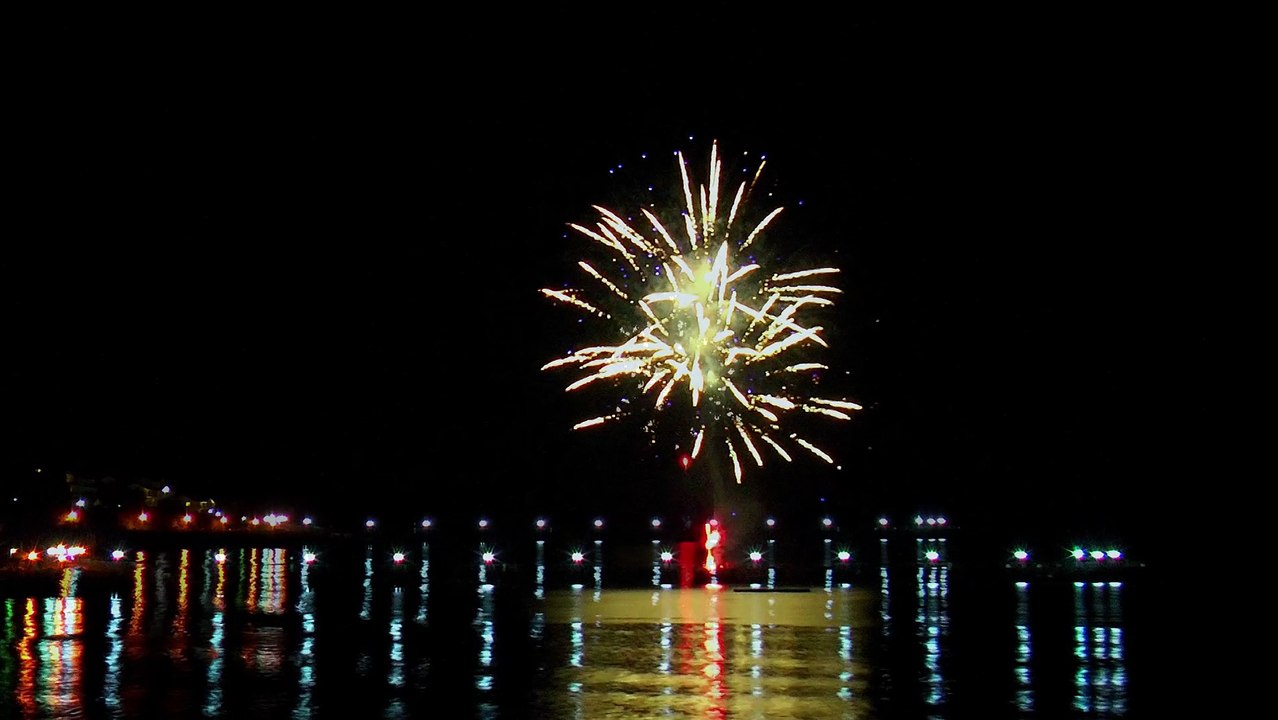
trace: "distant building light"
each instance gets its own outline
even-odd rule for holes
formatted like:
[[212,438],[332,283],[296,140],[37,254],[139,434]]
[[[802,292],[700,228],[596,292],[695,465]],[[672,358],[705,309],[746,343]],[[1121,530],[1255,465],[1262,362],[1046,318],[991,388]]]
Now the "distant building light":
[[850,552],[844,550],[838,552],[837,555],[838,559],[842,562],[848,562],[851,556]]
[[882,517],[878,519],[878,524],[882,527],[886,527],[889,525],[889,521],[886,517]]
[[125,556],[125,551],[117,549],[112,552],[112,559],[117,561],[122,560]]
[[1120,550],[1112,549],[1108,551],[1107,550],[1106,554],[1108,558],[1115,560],[1122,559],[1122,554]]
[[822,525],[826,528],[832,527],[833,521],[827,517],[822,519]]
[[1014,558],[1019,561],[1026,561],[1029,556],[1027,552],[1023,550],[1016,550],[1013,554]]
[[938,523],[937,522],[935,518],[928,517],[926,522],[930,526],[934,526]]
[[171,493],[171,487],[168,485],[166,485],[161,488],[161,492],[165,494],[167,494]]
[[604,523],[602,519],[595,519],[593,523],[594,527],[598,529],[598,528],[602,528]]
[[936,520],[937,524],[943,526],[947,524],[947,519],[944,517],[937,517]]
[[393,561],[398,564],[398,563],[402,563],[405,559],[405,554],[402,552],[395,552],[392,557]]
[[481,529],[487,528],[489,525],[489,521],[486,519],[480,519],[478,522],[478,527]]
[[424,519],[421,524],[422,528],[427,529],[431,528],[433,524],[432,520],[428,519]]
[[1074,548],[1071,553],[1072,557],[1076,560],[1082,560],[1085,556],[1085,552],[1079,548]]
[[316,561],[317,557],[316,553],[309,551],[305,551],[303,554],[303,561],[308,564],[312,563]]
[[749,557],[751,561],[757,563],[761,561],[763,556],[761,552],[757,550],[754,550],[749,552]]
[[495,554],[491,551],[486,551],[481,555],[482,559],[485,564],[491,564],[495,559]]
[[672,562],[674,557],[672,552],[668,550],[660,552],[660,556],[661,560],[666,563]]
[[584,553],[580,551],[575,551],[571,553],[571,558],[574,563],[579,563],[583,562],[584,558]]
[[774,518],[770,517],[766,519],[765,524],[769,529],[775,527],[776,522]]
[[934,562],[938,561],[939,557],[939,553],[934,550],[928,550],[925,555],[926,559],[930,562]]
[[365,524],[365,528],[371,529],[376,526],[376,522],[372,519],[368,519]]
[[313,522],[312,518],[308,517],[304,517],[301,523],[305,526],[310,526],[314,523]]
[[188,523],[192,522],[192,518],[191,514],[187,513],[182,518],[182,522],[190,524]]
[[1099,550],[1091,551],[1090,556],[1093,559],[1098,561],[1102,560],[1105,556],[1104,552]]
[[538,518],[535,523],[536,527],[540,530],[546,528],[546,522],[543,518]]
[[661,518],[653,518],[651,521],[651,526],[654,528],[660,528],[662,524]]

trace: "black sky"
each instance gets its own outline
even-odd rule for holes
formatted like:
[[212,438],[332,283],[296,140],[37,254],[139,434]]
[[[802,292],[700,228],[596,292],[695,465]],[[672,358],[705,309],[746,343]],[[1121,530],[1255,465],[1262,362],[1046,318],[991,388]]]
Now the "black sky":
[[1193,317],[1168,318],[1169,248],[1152,228],[1181,127],[1169,114],[1157,48],[1136,28],[1093,18],[921,18],[857,22],[795,11],[722,18],[729,5],[712,5],[682,14],[600,17],[616,32],[579,30],[574,12],[526,9],[496,25],[478,15],[420,20],[315,18],[265,23],[225,19],[144,31],[77,22],[41,28],[24,57],[6,141],[11,189],[1,306],[7,371],[0,383],[4,472],[14,477],[40,465],[90,476],[161,477],[226,494],[278,501],[306,487],[329,499],[372,487],[425,506],[551,505],[590,495],[602,506],[642,506],[649,486],[677,491],[674,454],[623,431],[587,436],[566,431],[581,409],[536,368],[565,349],[562,311],[541,300],[536,289],[569,278],[580,246],[564,230],[628,181],[671,182],[675,148],[702,164],[711,138],[727,153],[767,153],[770,181],[790,207],[778,228],[804,257],[831,259],[846,270],[836,356],[865,412],[832,443],[844,471],[805,464],[754,478],[770,492],[823,497],[843,508],[905,512],[932,506],[981,518],[1041,513],[1083,527],[1157,512],[1168,447],[1167,359],[1205,353]]

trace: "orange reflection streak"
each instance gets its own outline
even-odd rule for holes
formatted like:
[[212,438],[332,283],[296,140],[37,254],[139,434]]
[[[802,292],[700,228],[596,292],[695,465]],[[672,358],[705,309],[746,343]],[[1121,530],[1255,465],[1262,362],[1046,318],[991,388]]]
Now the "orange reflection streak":
[[23,620],[23,636],[18,646],[19,672],[19,679],[17,695],[18,702],[23,711],[23,715],[29,717],[34,716],[36,709],[36,666],[32,648],[36,636],[35,605],[35,598],[28,598]]
[[174,615],[172,629],[170,636],[172,649],[171,655],[180,665],[185,665],[187,659],[182,650],[186,640],[189,609],[189,585],[190,553],[189,549],[181,549],[180,556],[178,582],[177,606]]
[[245,605],[246,609],[250,612],[256,612],[258,599],[258,575],[259,569],[258,552],[258,548],[252,548],[250,555],[250,559],[248,577],[248,596]]
[[706,718],[727,718],[727,686],[723,677],[722,628],[721,623],[714,621],[705,623],[705,637],[704,646],[706,653],[706,663],[702,671],[708,681],[704,694],[709,702],[706,711]]
[[225,575],[225,563],[217,563],[217,584],[215,590],[213,603],[215,608],[219,610],[224,609],[225,605],[224,593],[226,576]]
[[[145,560],[145,552],[138,551],[134,573],[133,603],[128,634],[133,637],[142,634],[143,615],[145,608],[144,582]],[[138,644],[132,644],[132,647],[137,648]]]

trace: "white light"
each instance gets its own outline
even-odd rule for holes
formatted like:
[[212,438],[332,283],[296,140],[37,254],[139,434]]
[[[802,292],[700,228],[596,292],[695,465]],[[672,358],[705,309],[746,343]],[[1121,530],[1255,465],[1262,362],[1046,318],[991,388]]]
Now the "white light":
[[650,525],[654,528],[658,528],[661,527],[661,520],[658,518],[653,518]]
[[768,518],[765,522],[765,523],[767,527],[771,528],[775,526],[776,522],[773,518]]
[[662,551],[660,555],[662,561],[668,563],[672,561],[674,557],[672,551]]
[[491,564],[495,559],[495,554],[491,551],[485,551],[482,555],[483,562],[486,564]]
[[116,550],[112,552],[112,556],[113,560],[122,560],[125,556],[125,552],[121,550]]
[[402,552],[395,552],[392,557],[395,563],[402,563],[405,559],[405,554]]
[[916,525],[921,525],[924,523],[923,519],[919,516],[915,516],[914,521]]
[[1076,560],[1082,560],[1085,555],[1084,550],[1076,548],[1071,552],[1072,557]]
[[880,526],[885,527],[889,525],[889,521],[887,518],[883,517],[879,518],[878,522]]
[[303,561],[308,564],[312,563],[316,561],[317,557],[316,553],[308,551],[303,553]]
[[535,524],[538,529],[544,529],[546,525],[546,521],[543,519],[538,519]]
[[421,524],[424,529],[428,529],[432,527],[433,523],[430,519],[424,519]]
[[595,528],[602,528],[603,524],[604,524],[602,519],[596,519],[593,524]]
[[832,527],[832,520],[828,517],[822,519],[822,525],[827,528]]
[[308,526],[312,525],[313,521],[311,517],[304,517],[302,523],[304,526]]
[[166,485],[161,489],[161,493],[167,494],[171,493],[171,489],[170,486]]
[[1114,560],[1120,559],[1122,557],[1122,553],[1120,551],[1111,549],[1106,553],[1107,557]]
[[1028,587],[1029,583],[1025,581],[1019,581],[1015,583],[1016,587],[1023,589]]
[[837,554],[838,559],[843,562],[846,562],[850,560],[850,553],[847,551],[839,551]]
[[478,522],[478,527],[482,529],[487,528],[490,522],[486,519],[480,519]]
[[1099,550],[1095,550],[1090,553],[1091,558],[1098,561],[1102,560],[1105,556],[1104,552]]
[[749,555],[750,560],[756,563],[762,561],[762,553],[756,550],[750,552]]
[[227,555],[223,552],[220,551],[214,555],[216,562],[220,563],[224,563],[227,559]]
[[925,556],[928,561],[932,562],[936,562],[939,558],[939,554],[936,550],[931,550],[926,552]]
[[937,524],[937,522],[935,518],[928,518],[926,523],[930,526],[933,526]]
[[365,526],[370,529],[376,527],[376,522],[372,519],[370,519],[366,521]]
[[81,498],[76,501],[75,505],[78,507],[82,508],[86,507],[86,500],[83,498]]
[[575,551],[571,553],[571,558],[574,563],[581,563],[584,559],[584,554],[580,551]]
[[1028,559],[1028,553],[1023,550],[1016,550],[1013,554],[1014,558],[1019,561],[1024,561]]
[[938,517],[936,520],[937,524],[943,526],[947,524],[947,519],[944,517]]

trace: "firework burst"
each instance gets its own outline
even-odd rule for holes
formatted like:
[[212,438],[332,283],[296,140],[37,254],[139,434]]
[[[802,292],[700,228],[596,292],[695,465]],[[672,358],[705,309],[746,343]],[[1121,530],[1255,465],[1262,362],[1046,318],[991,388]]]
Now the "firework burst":
[[683,203],[667,209],[640,208],[640,217],[627,217],[597,204],[594,225],[570,224],[603,259],[579,261],[584,288],[541,289],[548,298],[601,320],[609,328],[603,343],[578,349],[543,366],[542,370],[574,368],[579,375],[565,390],[607,385],[620,400],[613,412],[580,421],[573,429],[597,427],[641,410],[656,415],[680,405],[686,412],[690,457],[695,460],[709,443],[723,443],[739,484],[747,461],[763,467],[765,455],[773,454],[789,462],[796,446],[832,464],[833,457],[789,428],[791,418],[801,414],[847,420],[860,406],[845,399],[817,397],[799,388],[815,384],[826,365],[796,356],[827,345],[820,327],[807,320],[813,310],[831,306],[841,290],[831,283],[840,270],[827,267],[771,272],[760,264],[752,249],[783,210],[779,206],[751,225],[741,218],[766,161],[762,161],[750,180],[739,184],[726,207],[721,194],[722,163],[715,144],[711,148],[708,184],[695,184],[682,153],[676,153]]

